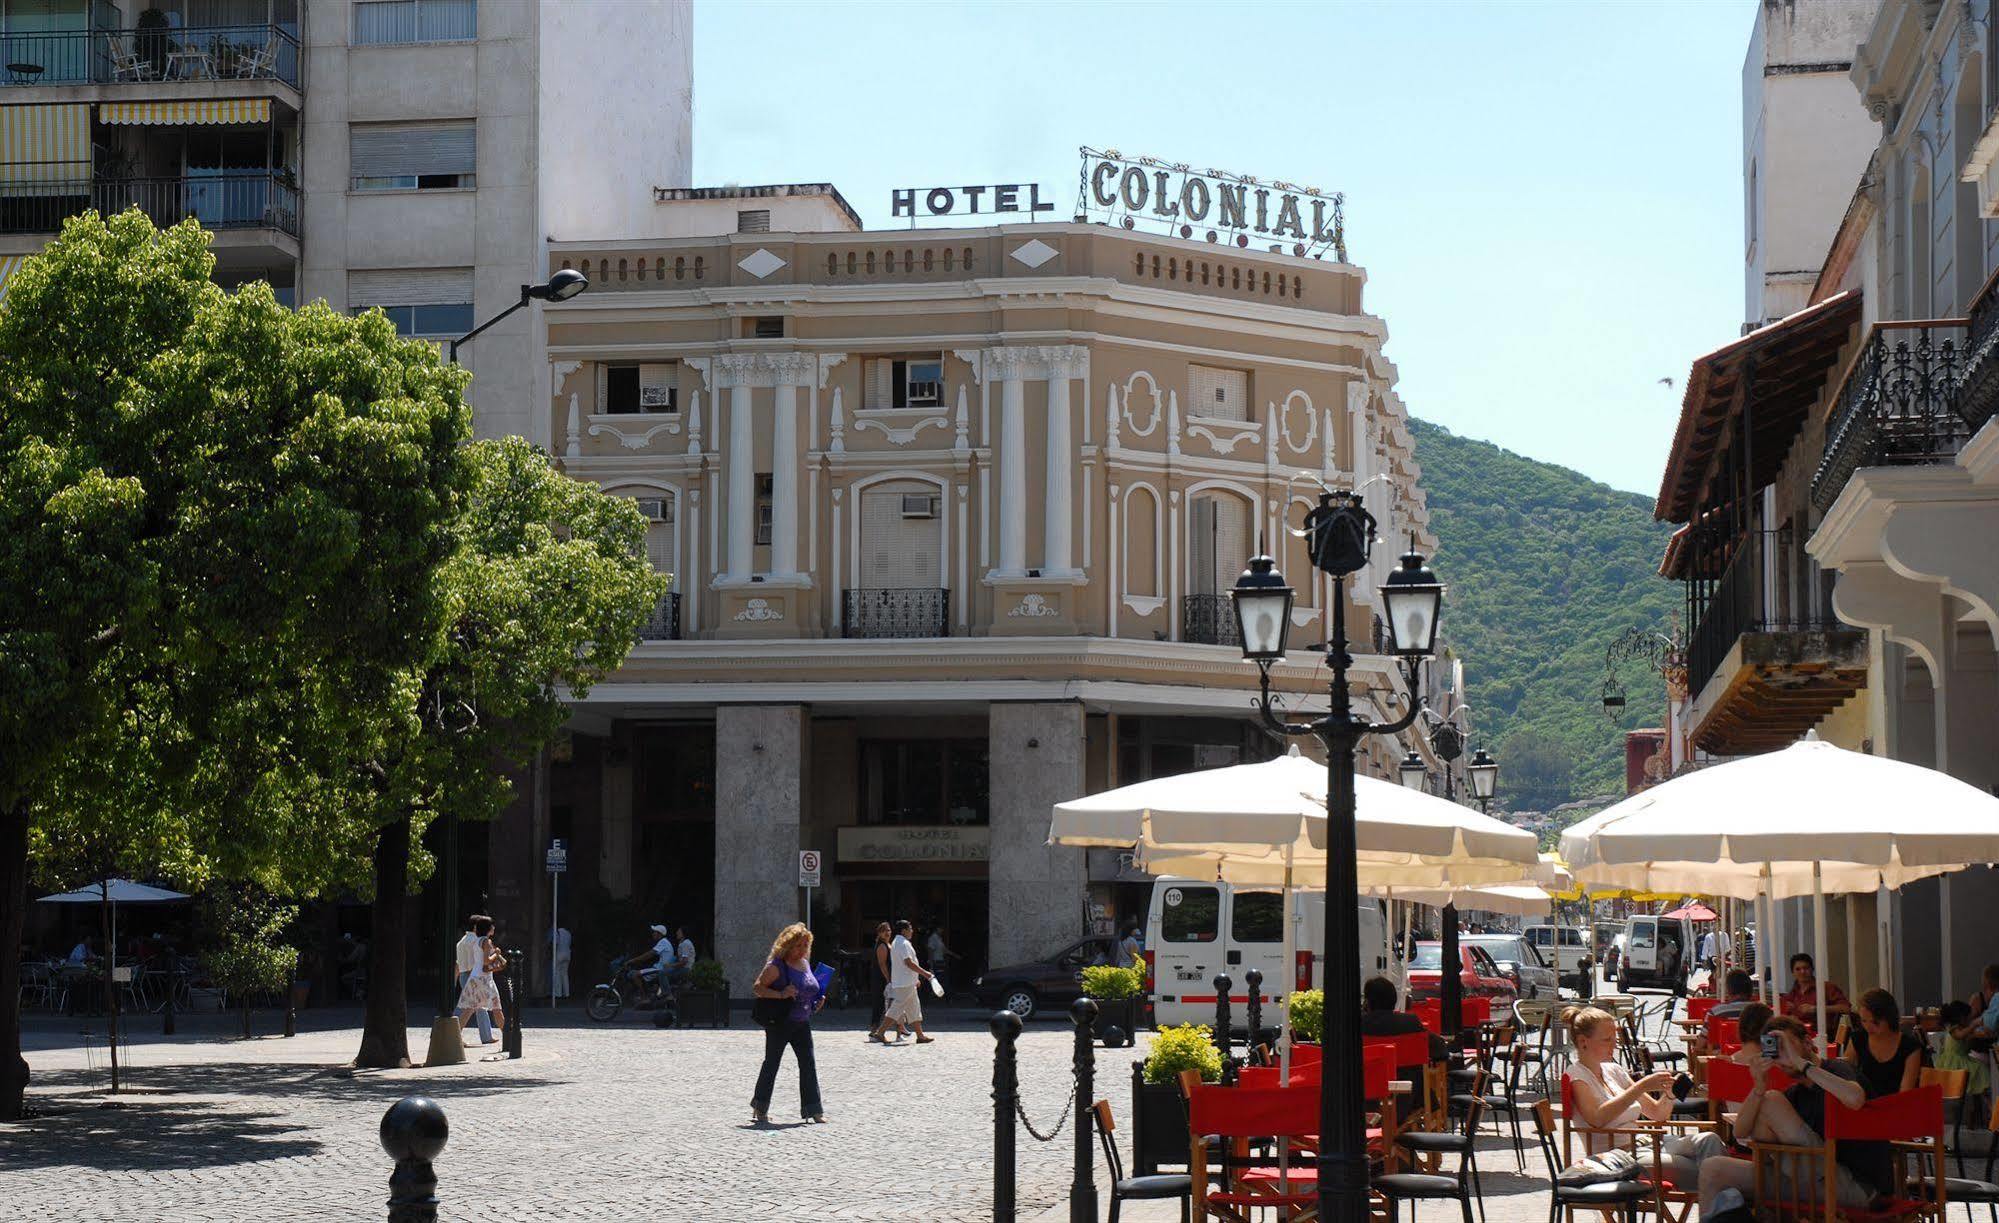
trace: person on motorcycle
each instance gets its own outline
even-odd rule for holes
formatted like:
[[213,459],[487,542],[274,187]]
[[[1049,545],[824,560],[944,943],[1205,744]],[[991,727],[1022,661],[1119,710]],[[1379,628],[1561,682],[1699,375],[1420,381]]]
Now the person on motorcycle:
[[655,991],[655,996],[669,992],[669,972],[678,957],[675,945],[667,926],[653,923],[648,929],[657,938],[650,949],[633,956],[625,963],[627,968],[636,969],[641,980]]
[[676,943],[672,962],[667,968],[666,979],[675,985],[683,983],[689,979],[696,960],[696,950],[687,926],[683,924],[676,928]]

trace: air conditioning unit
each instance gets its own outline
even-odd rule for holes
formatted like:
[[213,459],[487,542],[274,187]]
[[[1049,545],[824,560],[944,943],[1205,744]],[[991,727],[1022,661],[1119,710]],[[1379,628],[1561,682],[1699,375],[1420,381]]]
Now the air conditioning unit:
[[646,363],[639,366],[639,407],[641,411],[655,411],[670,412],[675,410],[675,366],[670,363]]
[[939,499],[933,495],[915,494],[906,494],[901,497],[901,517],[905,519],[933,519],[937,517]]
[[636,504],[643,516],[650,522],[663,523],[672,523],[672,500],[667,498],[636,498]]

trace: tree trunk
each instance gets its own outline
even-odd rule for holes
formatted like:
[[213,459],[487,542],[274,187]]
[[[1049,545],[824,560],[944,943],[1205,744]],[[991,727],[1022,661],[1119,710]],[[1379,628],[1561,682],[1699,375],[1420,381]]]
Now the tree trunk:
[[392,1068],[410,1065],[407,1032],[406,969],[407,947],[407,885],[412,823],[407,815],[380,830],[374,852],[375,895],[372,904],[372,932],[368,952],[367,993],[363,1036],[356,1063],[360,1067]]
[[24,1097],[29,1071],[21,1052],[21,1021],[19,1001],[19,949],[22,943],[27,897],[27,813],[24,806],[0,810],[0,1120],[16,1120],[24,1116]]
[[246,1041],[252,1038],[252,1023],[251,1008],[248,994],[246,993],[241,1003],[242,1037]]

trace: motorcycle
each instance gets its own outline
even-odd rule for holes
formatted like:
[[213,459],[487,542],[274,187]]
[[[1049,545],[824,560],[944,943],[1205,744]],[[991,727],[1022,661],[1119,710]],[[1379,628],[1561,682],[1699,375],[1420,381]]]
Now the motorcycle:
[[619,957],[610,961],[610,981],[593,986],[586,1001],[586,1014],[591,1020],[602,1023],[615,1020],[627,1003],[641,1007],[649,1003],[653,1006],[655,1026],[672,1027],[677,1021],[677,1008],[673,991],[662,987],[659,979],[643,976],[641,968],[630,964],[630,957]]

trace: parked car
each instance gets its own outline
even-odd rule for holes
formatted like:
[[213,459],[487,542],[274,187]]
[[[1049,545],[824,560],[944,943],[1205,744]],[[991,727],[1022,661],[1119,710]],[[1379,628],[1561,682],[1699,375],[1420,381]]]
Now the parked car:
[[1464,943],[1482,949],[1488,953],[1502,974],[1512,980],[1519,997],[1556,999],[1560,996],[1556,971],[1543,958],[1538,948],[1522,934],[1480,934],[1463,937]]
[[1114,940],[1107,937],[1084,938],[1042,959],[1021,964],[989,969],[973,981],[973,990],[982,1009],[1009,1009],[1025,1020],[1044,1009],[1062,1010],[1082,995],[1081,976],[1083,967],[1116,963]]
[[[1488,996],[1501,1005],[1510,1005],[1518,995],[1513,981],[1504,975],[1489,953],[1480,947],[1461,942],[1461,985],[1464,996]],[[1439,942],[1427,941],[1417,943],[1415,956],[1408,964],[1407,992],[1409,1001],[1418,1001],[1439,996],[1443,948]]]
[[1579,988],[1590,957],[1587,931],[1575,925],[1558,926],[1546,923],[1535,923],[1525,927],[1523,934],[1539,953],[1541,960],[1551,968],[1558,968],[1562,983]]

